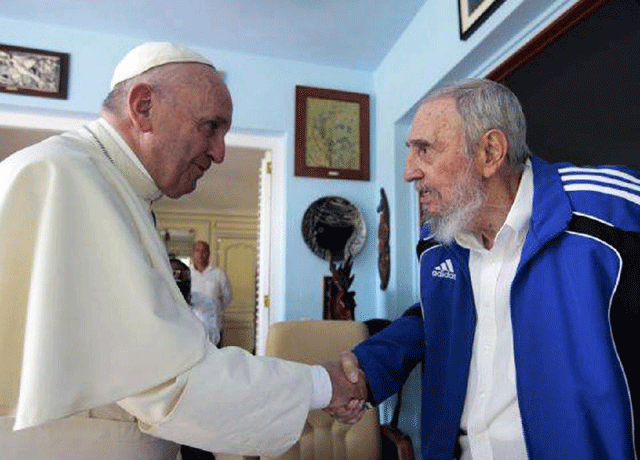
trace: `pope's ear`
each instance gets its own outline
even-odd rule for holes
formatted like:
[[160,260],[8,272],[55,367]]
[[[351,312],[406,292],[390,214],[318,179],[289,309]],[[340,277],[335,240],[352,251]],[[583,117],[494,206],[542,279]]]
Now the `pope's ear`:
[[152,127],[151,119],[152,99],[152,89],[148,84],[140,83],[142,84],[137,84],[130,89],[127,102],[128,104],[128,110],[133,123],[142,132],[146,132],[151,131]]
[[479,153],[480,166],[483,177],[487,178],[492,176],[508,159],[507,155],[508,149],[508,142],[505,134],[501,131],[497,129],[491,129],[485,133],[481,139]]

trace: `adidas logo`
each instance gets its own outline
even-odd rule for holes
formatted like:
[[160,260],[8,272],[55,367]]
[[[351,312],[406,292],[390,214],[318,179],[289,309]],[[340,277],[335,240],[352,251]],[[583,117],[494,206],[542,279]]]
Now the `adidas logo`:
[[450,258],[446,260],[432,270],[432,277],[446,278],[454,280],[456,279],[456,275]]

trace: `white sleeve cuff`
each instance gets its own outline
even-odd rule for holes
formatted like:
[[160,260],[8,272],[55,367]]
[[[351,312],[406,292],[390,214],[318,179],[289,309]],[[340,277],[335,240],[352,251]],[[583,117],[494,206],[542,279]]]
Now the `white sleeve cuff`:
[[326,407],[330,404],[332,397],[332,385],[330,377],[328,373],[324,367],[320,365],[311,365],[312,385],[312,396],[310,406],[310,410],[321,409]]

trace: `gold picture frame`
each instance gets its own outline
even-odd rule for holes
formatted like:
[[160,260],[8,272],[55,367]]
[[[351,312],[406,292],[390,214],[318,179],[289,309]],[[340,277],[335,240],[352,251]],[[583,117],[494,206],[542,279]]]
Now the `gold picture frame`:
[[67,99],[69,68],[69,54],[15,46],[0,44],[0,92],[23,95],[35,96],[59,99]]
[[295,176],[301,176],[338,179],[369,180],[370,129],[369,124],[369,95],[365,94],[301,86],[296,86],[295,166]]

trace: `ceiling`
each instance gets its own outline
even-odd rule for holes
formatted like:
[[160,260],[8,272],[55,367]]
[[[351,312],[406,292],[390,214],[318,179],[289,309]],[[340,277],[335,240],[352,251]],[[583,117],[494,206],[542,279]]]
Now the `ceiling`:
[[178,209],[182,211],[203,212],[214,212],[257,215],[259,191],[259,175],[262,152],[255,149],[232,147],[227,147],[225,158],[223,164],[212,164],[210,168],[199,181],[195,191],[176,200],[164,196],[155,204],[155,209]]
[[0,15],[7,18],[69,27],[78,29],[164,41],[175,41],[183,44],[353,69],[374,71],[426,0],[191,0],[187,3],[174,0],[111,0],[102,2],[81,0],[47,0],[45,8],[41,0],[4,1]]

